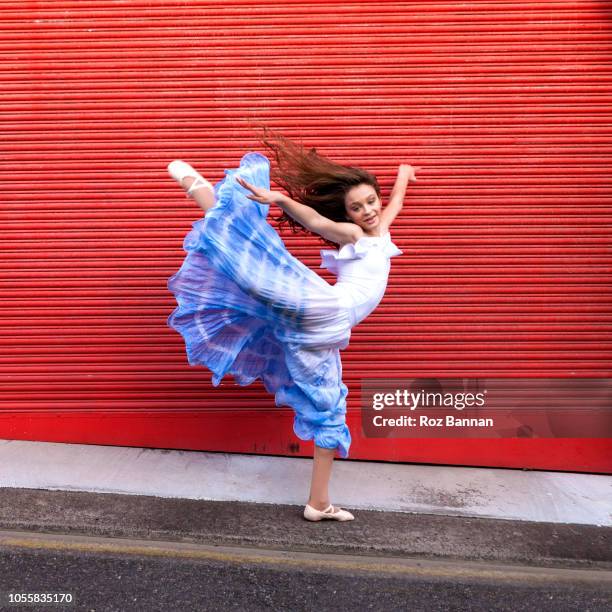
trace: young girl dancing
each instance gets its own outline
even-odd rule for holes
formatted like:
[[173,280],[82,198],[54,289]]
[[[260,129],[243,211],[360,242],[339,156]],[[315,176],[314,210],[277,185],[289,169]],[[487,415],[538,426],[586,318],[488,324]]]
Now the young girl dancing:
[[[272,150],[279,169],[271,176],[289,195],[270,190],[270,162],[265,155],[251,151],[243,156],[238,168],[225,170],[225,178],[213,186],[187,163],[176,159],[167,166],[170,174],[204,210],[205,217],[194,222],[182,245],[187,255],[180,269],[167,282],[178,303],[167,323],[184,337],[189,365],[204,365],[213,372],[212,383],[216,387],[226,374],[232,374],[239,385],[247,385],[260,378],[278,406],[288,405],[295,410],[293,430],[300,440],[314,440],[314,459],[309,498],[304,510],[304,518],[314,521],[329,519],[343,521],[355,519],[351,513],[330,503],[328,487],[335,452],[346,459],[352,439],[345,418],[347,387],[342,381],[342,367],[339,351],[348,347],[351,329],[369,315],[381,301],[387,285],[391,258],[402,253],[393,243],[388,229],[402,207],[407,183],[414,181],[417,168],[402,163],[388,204],[382,209],[380,188],[375,176],[358,167],[340,165],[278,134],[270,141],[267,129],[262,142]],[[318,235],[337,249],[321,250],[322,266],[338,277],[333,286],[293,256],[267,219],[270,204],[276,204],[285,212],[276,220]]]

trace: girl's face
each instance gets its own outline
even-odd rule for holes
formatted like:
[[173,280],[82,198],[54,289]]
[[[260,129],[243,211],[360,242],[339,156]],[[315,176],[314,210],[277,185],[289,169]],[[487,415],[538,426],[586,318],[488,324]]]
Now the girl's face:
[[363,183],[350,189],[345,196],[345,206],[347,217],[362,228],[366,233],[377,232],[380,224],[381,202],[374,188],[370,184]]

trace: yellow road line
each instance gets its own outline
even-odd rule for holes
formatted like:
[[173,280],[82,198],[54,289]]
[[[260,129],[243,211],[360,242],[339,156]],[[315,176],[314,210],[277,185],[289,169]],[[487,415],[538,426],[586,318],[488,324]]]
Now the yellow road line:
[[250,563],[307,569],[344,570],[372,572],[386,574],[453,579],[466,578],[498,581],[559,582],[577,582],[596,585],[603,588],[612,588],[612,572],[605,569],[575,569],[506,565],[484,561],[480,562],[460,560],[435,560],[410,557],[370,556],[279,550],[166,541],[31,532],[5,531],[0,530],[0,547],[75,552],[109,553],[185,559],[208,560],[241,564]]

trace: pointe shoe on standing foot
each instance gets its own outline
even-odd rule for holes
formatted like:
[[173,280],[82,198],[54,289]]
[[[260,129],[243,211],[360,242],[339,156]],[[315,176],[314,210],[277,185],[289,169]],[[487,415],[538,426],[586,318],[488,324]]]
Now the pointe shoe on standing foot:
[[306,504],[304,512],[304,518],[311,521],[318,521],[326,519],[329,519],[341,521],[346,521],[353,520],[354,516],[349,512],[339,507],[334,507],[331,503],[325,510],[320,511],[307,504]]
[[210,189],[214,194],[214,188],[211,183],[199,174],[192,166],[185,162],[180,160],[173,160],[167,167],[169,174],[182,186],[182,180],[186,177],[192,177],[194,180],[186,192],[186,197],[193,199],[192,193],[196,189],[204,186]]

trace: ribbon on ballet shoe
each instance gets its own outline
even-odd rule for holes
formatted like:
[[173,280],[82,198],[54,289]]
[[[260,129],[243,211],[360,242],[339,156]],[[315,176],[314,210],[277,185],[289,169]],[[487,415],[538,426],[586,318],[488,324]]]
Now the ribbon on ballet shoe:
[[196,176],[193,182],[186,192],[186,197],[193,199],[192,194],[195,189],[202,187],[206,187],[210,189],[210,190],[214,192],[214,189],[211,183],[207,180],[200,176]]

